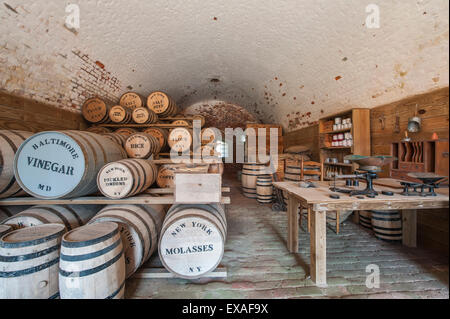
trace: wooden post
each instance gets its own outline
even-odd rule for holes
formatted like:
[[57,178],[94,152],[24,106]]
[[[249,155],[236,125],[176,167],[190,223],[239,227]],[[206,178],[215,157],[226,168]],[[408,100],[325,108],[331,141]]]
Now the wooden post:
[[298,211],[299,203],[297,199],[293,195],[289,194],[288,197],[288,205],[287,209],[288,215],[288,248],[289,252],[298,253],[298,230],[299,226]]
[[307,209],[307,227],[308,233],[310,233],[311,223],[311,213],[312,211],[310,206],[308,206]]
[[326,211],[311,211],[311,221],[310,244],[310,273],[311,279],[315,282],[317,286],[322,287],[326,286]]
[[336,218],[335,216],[336,224],[336,234],[339,234],[340,228],[340,211],[336,211]]
[[417,247],[417,210],[402,210],[402,241],[403,245],[410,247]]

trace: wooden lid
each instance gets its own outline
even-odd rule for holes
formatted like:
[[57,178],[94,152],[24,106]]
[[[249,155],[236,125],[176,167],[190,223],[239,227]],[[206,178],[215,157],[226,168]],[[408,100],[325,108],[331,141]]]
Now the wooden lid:
[[157,180],[157,185],[162,188],[171,188],[175,187],[174,179],[177,166],[171,165],[163,165],[159,168],[156,182]]
[[24,247],[33,245],[37,245],[46,241],[62,236],[66,229],[63,224],[57,224],[51,223],[49,224],[45,224],[22,228],[11,232],[3,236],[0,241],[0,247],[12,248],[15,247]]
[[103,166],[99,173],[98,172],[97,181],[98,187],[102,194],[110,198],[122,198],[128,195],[132,189],[134,185],[134,179],[133,174],[128,166],[122,163],[120,161],[107,164]]
[[154,111],[157,114],[161,114],[167,111],[170,105],[170,99],[168,95],[163,92],[157,91],[155,91],[150,94],[147,99],[147,107]]
[[92,123],[96,123],[102,121],[107,115],[108,110],[105,102],[99,98],[90,98],[83,103],[82,108],[82,114],[84,118],[88,121]]
[[168,143],[171,148],[172,149],[178,152],[182,152],[190,149],[190,147],[192,143],[192,136],[190,130],[185,128],[174,128],[169,134]]
[[132,113],[132,117],[134,122],[139,124],[146,123],[149,119],[150,116],[149,111],[147,108],[142,107],[138,107],[134,109]]
[[153,140],[149,134],[142,132],[138,133],[134,133],[128,137],[125,143],[125,148],[127,153],[129,157],[134,158],[148,158],[155,149],[155,147],[153,144]]
[[119,104],[125,107],[127,107],[131,109],[144,106],[143,103],[142,99],[140,95],[134,92],[127,92],[122,95],[120,99]]

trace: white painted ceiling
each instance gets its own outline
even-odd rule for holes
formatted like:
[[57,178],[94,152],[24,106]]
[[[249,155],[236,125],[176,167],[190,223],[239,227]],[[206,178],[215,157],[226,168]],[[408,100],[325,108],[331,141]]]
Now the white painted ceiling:
[[[161,0],[143,1],[93,0],[73,1],[49,0],[45,1],[5,0],[0,6],[0,88],[5,91],[43,101],[76,111],[86,96],[97,94],[113,100],[130,89],[145,95],[154,90],[166,90],[183,108],[207,100],[223,101],[243,106],[262,121],[280,123],[290,130],[307,126],[322,116],[352,107],[373,107],[416,94],[447,86],[449,82],[448,40],[449,36],[449,2],[445,0],[326,0],[291,0],[265,1],[261,0],[185,1]],[[65,25],[65,6],[70,3],[78,3],[80,8],[80,29],[72,30]],[[366,6],[371,3],[379,5],[380,28],[368,28]]]

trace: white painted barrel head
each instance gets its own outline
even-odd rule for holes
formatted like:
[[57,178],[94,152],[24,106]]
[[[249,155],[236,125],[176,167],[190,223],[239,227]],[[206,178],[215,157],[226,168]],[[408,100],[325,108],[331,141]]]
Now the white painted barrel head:
[[98,174],[97,181],[99,189],[104,196],[111,198],[122,198],[129,194],[131,190],[134,185],[134,181],[133,174],[129,168],[122,163],[118,162],[114,162],[106,165],[102,168]]
[[[159,248],[159,255],[164,266],[170,271],[179,277],[191,279],[197,278],[215,269],[220,262],[224,251],[224,239],[219,230],[214,224],[203,218],[188,216],[175,221],[161,234]],[[183,211],[187,216],[191,213],[196,213],[197,209],[187,209]]]
[[65,195],[72,191],[79,183],[85,173],[86,164],[86,160],[82,150],[75,140],[65,134],[55,131],[46,131],[34,135],[27,139],[19,148],[15,156],[14,169],[17,181],[26,192],[33,196],[41,198],[57,198]]

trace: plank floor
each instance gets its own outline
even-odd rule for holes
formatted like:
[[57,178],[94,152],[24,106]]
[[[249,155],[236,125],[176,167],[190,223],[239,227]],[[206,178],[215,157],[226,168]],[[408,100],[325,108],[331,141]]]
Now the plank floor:
[[[181,279],[129,279],[126,283],[126,298],[167,298],[171,299],[242,298],[449,298],[449,271],[448,258],[427,250],[407,248],[399,244],[388,243],[378,240],[368,231],[348,220],[342,225],[340,234],[336,235],[331,227],[327,231],[327,268],[328,288],[317,288],[309,278],[309,234],[305,232],[306,220],[302,224],[299,236],[299,253],[291,254],[286,250],[287,226],[287,218],[285,212],[273,212],[270,205],[262,205],[241,195],[238,181],[229,179],[224,182],[225,186],[231,186],[231,204],[227,207],[228,235],[224,256],[221,265],[227,267],[229,277],[220,279],[205,278],[192,281]],[[366,266],[376,264],[380,270],[380,288],[367,288],[365,283],[367,277]]]

